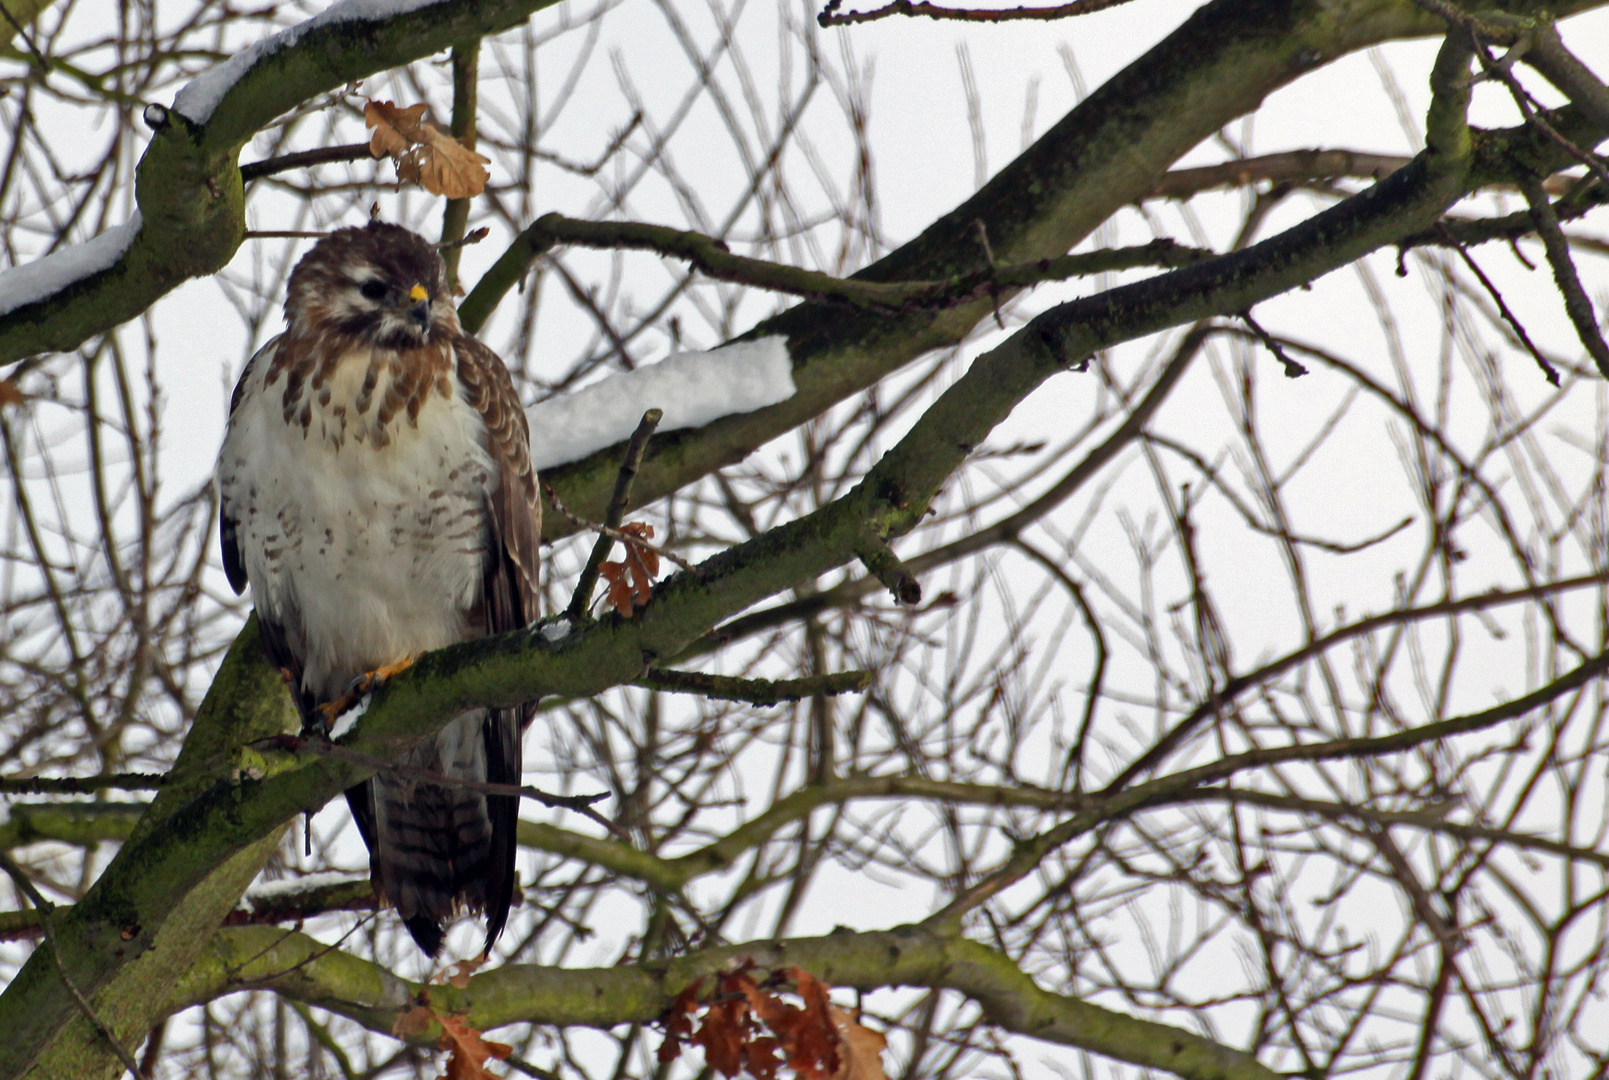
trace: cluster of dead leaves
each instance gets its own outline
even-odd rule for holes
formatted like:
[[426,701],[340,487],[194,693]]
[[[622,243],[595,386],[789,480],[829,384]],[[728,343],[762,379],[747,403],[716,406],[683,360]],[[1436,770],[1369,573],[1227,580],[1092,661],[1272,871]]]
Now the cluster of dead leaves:
[[[421,993],[418,1003],[400,1015],[393,1026],[392,1033],[401,1039],[426,1031],[433,1022],[439,1023],[443,1032],[437,1048],[451,1051],[444,1072],[438,1080],[503,1080],[485,1067],[489,1059],[503,1060],[512,1054],[513,1046],[483,1039],[481,1033],[460,1017],[438,1013],[429,1004],[428,994]],[[463,989],[467,987],[471,975],[487,961],[483,958],[463,961],[453,965],[453,974],[449,977],[444,973],[438,981]]]
[[390,156],[396,163],[399,180],[416,182],[432,193],[452,199],[468,198],[481,193],[490,177],[485,165],[490,161],[423,118],[427,106],[423,103],[403,108],[391,102],[368,101],[364,113],[366,125],[374,130],[370,143],[370,152],[376,158]]
[[[650,548],[633,543],[628,539],[623,543],[625,554],[623,562],[603,562],[598,570],[608,584],[607,596],[610,604],[625,617],[630,617],[636,607],[645,606],[650,599],[653,580],[658,575],[660,562],[658,553]],[[626,536],[650,540],[654,537],[654,527],[644,523],[627,523],[620,526],[619,532]]]
[[[743,1073],[757,1080],[775,1080],[778,1069],[786,1066],[801,1080],[887,1080],[880,1056],[887,1043],[884,1036],[859,1024],[858,1018],[828,1001],[826,984],[796,966],[774,977],[757,983],[747,967],[718,975],[714,994],[706,1001],[700,1001],[701,980],[694,982],[679,995],[663,1020],[666,1037],[657,1054],[661,1064],[676,1060],[686,1043],[702,1047],[707,1065],[728,1079]],[[782,1000],[772,989],[774,982],[789,981],[803,1007]]]

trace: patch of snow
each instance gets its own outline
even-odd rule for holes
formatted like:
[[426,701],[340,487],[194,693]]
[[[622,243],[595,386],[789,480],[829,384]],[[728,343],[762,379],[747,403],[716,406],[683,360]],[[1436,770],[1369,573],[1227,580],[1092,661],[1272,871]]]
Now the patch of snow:
[[775,335],[707,351],[672,355],[659,362],[539,403],[529,409],[532,464],[539,470],[572,461],[629,438],[648,408],[661,408],[665,414],[656,430],[667,431],[701,426],[723,416],[752,411],[787,400],[797,391],[792,379],[792,361],[783,336]]
[[206,124],[225,94],[260,60],[293,44],[308,32],[319,27],[350,21],[376,21],[452,0],[339,0],[317,15],[257,42],[192,80],[180,90],[174,101],[174,109],[197,124]]
[[242,899],[243,903],[259,908],[288,896],[297,895],[316,888],[349,883],[359,880],[350,873],[326,871],[259,883],[250,889]]
[[33,261],[0,272],[0,316],[47,298],[70,285],[107,269],[116,263],[130,247],[142,224],[141,216],[137,208],[128,221],[105,231],[83,243],[66,247]]
[[547,642],[557,642],[569,635],[571,628],[571,622],[566,618],[561,618],[553,622],[543,624],[538,628],[541,635]]
[[359,719],[366,713],[372,698],[372,694],[365,694],[358,703],[338,716],[329,733],[328,738],[333,742],[338,740],[354,730]]

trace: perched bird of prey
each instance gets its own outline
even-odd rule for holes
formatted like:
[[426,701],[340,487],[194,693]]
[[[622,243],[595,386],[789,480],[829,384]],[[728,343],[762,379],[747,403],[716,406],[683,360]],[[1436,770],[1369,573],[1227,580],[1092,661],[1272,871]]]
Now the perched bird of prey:
[[[305,722],[318,723],[358,678],[403,667],[421,652],[528,625],[537,615],[540,508],[525,416],[505,366],[493,351],[461,330],[447,287],[444,263],[429,242],[400,226],[375,222],[324,237],[298,264],[289,278],[285,332],[251,357],[234,392],[218,469],[223,563],[237,594],[249,583],[267,651],[287,673]],[[515,877],[516,797],[486,795],[385,773],[347,791],[347,800],[369,851],[375,888],[397,909],[417,944],[432,956],[439,950],[445,920],[462,908],[486,912],[488,950],[505,923]],[[521,775],[520,733],[531,714],[529,707],[466,712],[402,760],[406,764],[473,781],[519,784]]]

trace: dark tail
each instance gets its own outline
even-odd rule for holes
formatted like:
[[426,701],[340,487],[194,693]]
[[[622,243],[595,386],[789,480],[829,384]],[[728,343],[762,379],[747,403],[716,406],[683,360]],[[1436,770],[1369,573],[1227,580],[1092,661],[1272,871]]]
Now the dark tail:
[[[377,892],[394,905],[420,949],[432,956],[439,951],[445,922],[465,909],[486,913],[488,930],[485,947],[489,950],[506,923],[515,877],[517,799],[428,783],[393,773],[383,773],[346,793],[371,857],[371,876]],[[512,710],[477,710],[454,720],[437,735],[412,751],[401,763],[472,781],[517,784],[520,780],[518,713]]]

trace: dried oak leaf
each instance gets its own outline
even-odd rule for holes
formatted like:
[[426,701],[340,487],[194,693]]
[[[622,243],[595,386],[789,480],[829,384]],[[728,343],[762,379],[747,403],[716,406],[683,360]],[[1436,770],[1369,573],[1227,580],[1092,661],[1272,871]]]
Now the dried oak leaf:
[[[636,607],[645,606],[650,599],[653,580],[659,571],[659,555],[652,550],[633,543],[628,539],[623,544],[625,551],[624,562],[605,562],[598,569],[608,584],[607,596],[610,604],[625,617],[630,617]],[[627,523],[620,526],[619,532],[629,537],[652,539],[655,529],[646,523]]]
[[840,1075],[843,1057],[841,1050],[842,1030],[833,1014],[834,1008],[827,999],[827,986],[810,973],[794,966],[788,973],[795,983],[796,991],[804,1004],[796,1029],[788,1045],[789,1066],[797,1072],[801,1080],[822,1080]]
[[438,1047],[451,1050],[445,1073],[438,1080],[502,1080],[498,1076],[485,1068],[485,1062],[490,1058],[501,1060],[512,1054],[513,1046],[483,1039],[480,1032],[470,1026],[459,1017],[437,1015],[444,1031]]
[[482,193],[490,175],[484,166],[490,159],[477,153],[423,118],[427,106],[423,104],[402,108],[390,102],[369,101],[365,107],[365,125],[374,128],[369,150],[374,157],[390,156],[396,162],[399,180],[418,182],[430,192],[452,199],[467,198]]
[[387,157],[399,158],[414,145],[423,141],[421,130],[427,105],[421,103],[404,109],[391,102],[370,101],[365,104],[364,117],[367,126],[375,129],[370,142],[370,153],[374,158]]
[[708,1005],[702,1024],[688,1042],[704,1048],[706,1065],[728,1078],[737,1076],[743,1069],[745,1056],[744,1049],[750,1033],[747,1002],[739,998],[732,1000],[719,1000]]
[[657,1053],[657,1059],[663,1065],[679,1058],[683,1044],[692,1036],[692,1015],[698,1008],[697,994],[703,980],[699,979],[690,984],[680,992],[662,1019],[666,1036]]
[[886,1036],[860,1025],[857,1017],[846,1010],[828,1003],[826,1007],[839,1036],[842,1062],[831,1075],[831,1080],[887,1080],[880,1055],[887,1044]]

